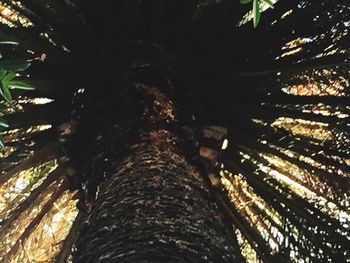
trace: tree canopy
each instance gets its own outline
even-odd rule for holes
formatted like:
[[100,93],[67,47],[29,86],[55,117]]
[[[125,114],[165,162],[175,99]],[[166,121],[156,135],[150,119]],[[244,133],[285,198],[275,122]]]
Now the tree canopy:
[[[66,161],[65,145],[74,128],[69,123],[76,106],[88,88],[103,92],[110,76],[123,73],[125,69],[139,71],[145,68],[162,75],[166,85],[182,87],[178,100],[190,106],[195,118],[199,145],[198,149],[216,201],[230,223],[236,227],[234,233],[237,237],[242,253],[248,262],[278,262],[286,258],[291,262],[350,262],[349,206],[350,136],[349,42],[350,4],[347,0],[314,1],[310,0],[289,1],[187,0],[158,0],[44,1],[40,0],[22,1],[2,0],[0,4],[0,77],[1,81],[0,125],[4,146],[0,155],[0,260],[7,262],[60,261],[69,255],[77,232],[85,216],[80,197],[65,169]],[[100,120],[94,119],[85,125],[88,133]],[[74,183],[84,186],[84,180]],[[138,60],[140,51],[144,60]]]

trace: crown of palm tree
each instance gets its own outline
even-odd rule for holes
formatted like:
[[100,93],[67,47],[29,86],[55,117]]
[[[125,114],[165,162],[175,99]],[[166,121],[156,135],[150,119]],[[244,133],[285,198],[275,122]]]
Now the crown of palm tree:
[[[350,101],[349,78],[349,48],[350,4],[347,0],[339,1],[246,1],[254,6],[243,5],[237,0],[176,1],[166,0],[36,1],[19,1],[5,0],[0,2],[0,41],[0,60],[1,94],[4,99],[0,104],[3,143],[0,166],[0,259],[4,262],[22,262],[64,260],[70,253],[79,228],[84,220],[87,207],[85,201],[80,201],[90,178],[75,176],[79,153],[88,147],[89,137],[98,135],[113,112],[91,115],[100,105],[89,105],[91,98],[100,97],[105,109],[108,102],[104,96],[115,83],[124,83],[128,77],[115,79],[128,71],[144,74],[160,74],[166,86],[179,86],[174,95],[179,103],[187,106],[193,114],[203,169],[208,177],[215,200],[229,222],[236,227],[234,231],[243,254],[248,262],[277,262],[286,258],[292,262],[346,262],[350,261],[349,204],[350,140],[349,127]],[[84,108],[88,108],[90,119],[84,115]],[[268,9],[260,16],[260,10]],[[76,131],[78,122],[83,123]],[[119,91],[114,95],[123,96]]]

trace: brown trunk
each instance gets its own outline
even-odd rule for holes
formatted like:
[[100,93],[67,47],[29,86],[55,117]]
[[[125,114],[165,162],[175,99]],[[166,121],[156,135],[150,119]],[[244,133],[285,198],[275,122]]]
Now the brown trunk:
[[96,201],[93,206],[89,222],[82,231],[77,246],[77,253],[75,262],[216,262],[240,262],[240,253],[232,235],[232,229],[224,224],[216,205],[212,202],[208,190],[203,183],[203,179],[196,168],[190,165],[177,151],[173,144],[177,138],[167,130],[151,130],[143,134],[144,140],[133,146],[130,157],[119,161],[115,167],[114,174],[102,184]]
[[[233,233],[233,227],[224,220],[210,193],[209,188],[194,161],[199,154],[195,151],[194,133],[184,121],[184,111],[180,112],[169,98],[167,93],[158,88],[142,83],[132,83],[124,92],[120,86],[112,106],[114,114],[107,113],[93,121],[91,116],[97,112],[99,105],[106,105],[106,98],[100,99],[93,95],[95,103],[88,103],[89,107],[85,107],[85,115],[90,118],[88,123],[98,122],[105,126],[92,137],[91,145],[85,152],[85,173],[88,191],[95,188],[98,181],[103,177],[103,182],[97,189],[97,197],[93,204],[87,221],[79,233],[73,262],[85,263],[94,262],[242,262],[243,260]],[[113,101],[113,94],[108,99]],[[95,102],[100,100],[104,103]]]

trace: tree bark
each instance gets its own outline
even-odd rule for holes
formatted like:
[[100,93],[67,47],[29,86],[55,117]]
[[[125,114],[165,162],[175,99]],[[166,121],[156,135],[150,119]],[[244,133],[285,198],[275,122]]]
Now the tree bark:
[[211,200],[208,190],[203,183],[203,179],[196,168],[188,163],[184,157],[177,153],[172,144],[172,134],[165,130],[154,130],[145,135],[145,140],[136,146],[128,158],[119,162],[115,169],[114,174],[103,183],[91,213],[88,223],[81,232],[77,245],[77,254],[74,262],[236,262],[240,261],[240,253],[232,235],[232,229],[224,224],[217,207]]
[[80,155],[82,165],[79,169],[82,173],[90,199],[96,193],[97,197],[93,203],[87,220],[80,231],[76,245],[76,251],[73,256],[73,262],[83,263],[96,262],[244,262],[234,235],[234,228],[223,216],[213,200],[207,181],[197,165],[198,154],[194,132],[187,120],[191,118],[191,112],[185,108],[179,109],[174,99],[169,97],[172,90],[146,84],[133,74],[132,81],[118,81],[118,89],[106,91],[92,91],[84,105],[84,113],[77,114],[80,121],[77,131],[91,129],[91,123],[101,128],[86,137],[89,143],[78,141],[78,145],[88,145],[86,150],[78,149],[76,155]]

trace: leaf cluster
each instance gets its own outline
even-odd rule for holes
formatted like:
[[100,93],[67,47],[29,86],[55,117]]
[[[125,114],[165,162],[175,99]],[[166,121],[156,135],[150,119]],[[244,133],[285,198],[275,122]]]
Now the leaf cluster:
[[[10,89],[33,90],[32,86],[24,82],[14,79],[18,76],[18,72],[22,72],[29,68],[31,62],[27,60],[21,59],[14,59],[10,60],[0,60],[0,94],[3,100],[0,103],[0,112],[2,112],[9,108],[13,106],[11,101],[13,100]],[[0,134],[2,129],[10,127],[4,117],[0,116]],[[0,138],[0,148],[4,148],[4,144],[1,135]]]

